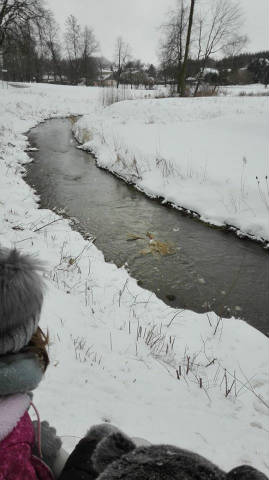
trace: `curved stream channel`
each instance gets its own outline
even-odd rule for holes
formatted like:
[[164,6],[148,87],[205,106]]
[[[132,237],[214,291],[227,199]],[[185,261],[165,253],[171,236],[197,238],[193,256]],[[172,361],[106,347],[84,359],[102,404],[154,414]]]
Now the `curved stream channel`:
[[[211,228],[192,218],[185,216],[177,210],[163,206],[157,201],[148,198],[143,194],[111,174],[96,167],[94,159],[87,153],[76,148],[77,144],[72,135],[70,119],[54,119],[49,120],[33,129],[28,135],[31,145],[40,149],[32,153],[33,161],[27,168],[27,180],[40,196],[42,207],[58,210],[65,209],[66,214],[78,220],[78,230],[83,234],[90,234],[96,237],[96,246],[103,251],[106,260],[121,266],[127,262],[130,274],[137,279],[140,285],[154,292],[169,305],[201,312],[213,310],[227,318],[233,315],[246,321],[267,335],[269,331],[268,319],[269,305],[269,258],[267,252],[259,245],[249,240],[239,240],[234,234]],[[163,255],[141,252],[149,247],[148,231],[156,240],[169,243],[173,255]],[[127,241],[127,234],[138,234],[142,239]]]

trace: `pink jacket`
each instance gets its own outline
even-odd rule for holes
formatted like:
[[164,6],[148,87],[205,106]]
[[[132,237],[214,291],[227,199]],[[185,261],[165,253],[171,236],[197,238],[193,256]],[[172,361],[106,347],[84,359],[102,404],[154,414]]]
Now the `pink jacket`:
[[0,480],[53,480],[53,476],[49,468],[37,457],[33,455],[32,451],[35,440],[35,436],[33,426],[27,410],[31,401],[28,396],[24,394],[18,394],[7,397],[0,397]]

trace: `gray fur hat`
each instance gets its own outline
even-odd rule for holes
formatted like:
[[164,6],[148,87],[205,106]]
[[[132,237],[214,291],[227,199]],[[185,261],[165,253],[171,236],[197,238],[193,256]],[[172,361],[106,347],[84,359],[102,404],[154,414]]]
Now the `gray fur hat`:
[[40,316],[43,301],[44,283],[39,271],[44,268],[41,263],[28,255],[23,254],[14,249],[10,250],[5,248],[0,248],[0,355],[17,352],[27,345],[37,328]]

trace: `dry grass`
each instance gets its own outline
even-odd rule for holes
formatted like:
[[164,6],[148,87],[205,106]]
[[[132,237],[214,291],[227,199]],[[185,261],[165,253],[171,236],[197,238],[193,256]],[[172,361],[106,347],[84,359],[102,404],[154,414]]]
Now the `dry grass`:
[[[136,178],[136,180],[141,180],[142,178],[141,174],[139,170],[138,164],[135,156],[134,155],[131,159],[127,148],[124,149],[124,147],[119,145],[116,139],[114,137],[114,148],[116,156],[116,158],[114,164],[115,165],[119,168],[121,168],[125,170],[124,174],[129,176],[129,181],[133,182]],[[123,148],[124,152],[122,153]]]
[[214,86],[202,85],[196,94],[195,97],[207,97],[218,96],[220,93],[220,89]]
[[97,353],[94,349],[92,345],[87,345],[87,343],[85,337],[75,337],[74,338],[72,334],[70,335],[74,348],[75,358],[81,363],[87,363],[92,366],[96,365],[100,366],[102,359],[102,355]]
[[260,179],[257,175],[256,178],[259,196],[262,202],[266,208],[269,214],[269,185],[268,176],[266,175],[265,177]]
[[106,107],[118,102],[128,100],[133,100],[134,98],[132,90],[128,88],[124,88],[123,86],[119,86],[119,88],[113,87],[102,87],[100,91],[100,97],[99,95],[101,106]]
[[74,115],[71,115],[68,117],[72,124],[75,124],[77,122],[78,118],[78,117]]
[[260,92],[251,92],[241,91],[239,94],[240,97],[246,97],[244,96],[250,97],[254,97],[269,96],[269,89],[268,91]]
[[[162,360],[169,365],[174,363],[175,359],[174,347],[175,341],[175,336],[163,333],[163,326],[159,325],[153,324],[147,327],[144,327],[138,322],[136,330],[136,354],[138,351],[138,346],[139,342],[143,341],[149,349],[152,356],[157,359]],[[129,327],[130,330],[130,324]]]
[[164,178],[168,178],[167,177],[176,175],[177,173],[172,161],[166,159],[160,156],[157,156],[156,161],[156,167],[160,169]]
[[85,128],[83,129],[82,130],[82,134],[81,143],[83,144],[90,141],[93,138],[91,132]]

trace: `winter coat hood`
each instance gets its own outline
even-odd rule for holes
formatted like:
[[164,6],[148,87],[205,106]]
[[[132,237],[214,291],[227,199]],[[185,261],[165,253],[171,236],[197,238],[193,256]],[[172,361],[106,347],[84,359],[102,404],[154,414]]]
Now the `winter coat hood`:
[[0,397],[0,442],[4,440],[12,431],[16,426],[20,419],[28,409],[30,405],[30,399],[28,395],[24,394],[18,394],[5,397]]

